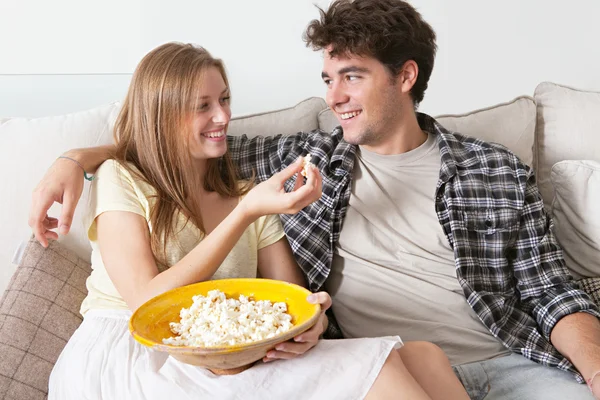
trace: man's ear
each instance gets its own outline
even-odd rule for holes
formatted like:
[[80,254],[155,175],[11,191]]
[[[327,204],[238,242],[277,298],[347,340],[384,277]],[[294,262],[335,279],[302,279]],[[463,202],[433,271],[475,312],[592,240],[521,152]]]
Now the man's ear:
[[409,60],[404,63],[396,79],[398,86],[402,93],[409,93],[413,87],[416,82],[418,75],[419,70],[418,66],[416,62],[412,60]]

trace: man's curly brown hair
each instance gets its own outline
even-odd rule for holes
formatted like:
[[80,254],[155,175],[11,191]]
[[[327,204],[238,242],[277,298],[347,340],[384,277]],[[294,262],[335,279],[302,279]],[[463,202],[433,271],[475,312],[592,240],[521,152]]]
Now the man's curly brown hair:
[[437,49],[435,32],[414,7],[404,1],[398,0],[335,0],[326,11],[318,7],[321,15],[320,20],[311,21],[304,34],[305,43],[314,50],[322,50],[331,46],[330,56],[349,55],[372,57],[383,63],[393,78],[397,77],[406,61],[411,60],[415,61],[419,69],[417,79],[411,91],[411,97],[416,107],[423,99],[434,64],[435,54]]

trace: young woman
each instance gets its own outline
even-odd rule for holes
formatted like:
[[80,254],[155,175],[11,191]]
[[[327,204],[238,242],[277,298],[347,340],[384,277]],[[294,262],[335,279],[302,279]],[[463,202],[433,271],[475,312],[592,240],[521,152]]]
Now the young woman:
[[[81,306],[84,322],[69,341],[51,373],[48,399],[255,399],[352,399],[357,398],[430,399],[428,395],[407,370],[395,348],[398,338],[374,338],[319,342],[318,338],[326,328],[327,320],[323,312],[315,327],[267,355],[264,361],[237,375],[215,376],[208,370],[185,364],[138,344],[128,332],[128,320],[132,311],[151,298],[171,289],[205,280],[234,277],[262,277],[304,284],[303,276],[296,264],[276,214],[297,212],[321,196],[321,176],[316,168],[308,168],[306,184],[298,174],[303,168],[302,159],[259,185],[239,181],[227,151],[226,134],[230,116],[230,92],[223,64],[200,47],[169,42],[146,55],[136,69],[115,128],[117,145],[114,159],[104,163],[97,172],[86,222],[92,249],[92,273],[87,282],[88,295]],[[427,384],[446,386],[445,399],[451,398],[455,378],[446,358],[431,345],[421,343],[418,352],[435,369],[426,374],[422,363],[410,361],[421,374],[415,374]],[[324,311],[330,304],[330,296],[323,292],[309,296],[309,301],[321,303]],[[295,189],[287,194],[282,184],[295,176]],[[274,363],[267,362],[276,358],[290,358]],[[402,350],[410,357],[411,345]]]

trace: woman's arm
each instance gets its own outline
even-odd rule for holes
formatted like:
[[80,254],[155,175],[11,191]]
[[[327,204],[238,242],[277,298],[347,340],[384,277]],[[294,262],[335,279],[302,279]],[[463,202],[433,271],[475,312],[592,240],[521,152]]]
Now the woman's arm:
[[264,278],[284,281],[294,283],[301,286],[306,287],[306,282],[301,270],[295,260],[291,249],[289,243],[285,237],[272,244],[263,248],[258,251],[258,269],[260,276]]
[[173,266],[159,274],[151,249],[147,223],[144,218],[134,213],[118,211],[104,212],[96,220],[100,253],[108,274],[116,288],[132,311],[153,297],[172,289],[208,279],[212,276],[252,221],[252,217],[238,206],[208,235],[189,253]]
[[130,309],[134,310],[151,298],[172,289],[208,279],[212,276],[244,232],[248,225],[262,215],[281,213],[295,213],[321,196],[321,176],[314,167],[310,172],[306,184],[287,194],[283,187],[286,180],[299,172],[302,168],[302,162],[297,162],[251,190],[228,216],[189,253],[166,271],[159,274],[151,249],[147,223],[143,217],[134,213],[119,211],[104,212],[96,218],[97,238],[102,258],[109,276]]

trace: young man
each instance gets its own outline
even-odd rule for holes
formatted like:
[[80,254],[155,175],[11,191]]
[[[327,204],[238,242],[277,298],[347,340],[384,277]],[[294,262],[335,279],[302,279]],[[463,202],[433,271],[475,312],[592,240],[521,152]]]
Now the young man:
[[[429,116],[414,111],[423,97],[434,62],[436,48],[434,31],[411,5],[399,0],[337,0],[309,26],[304,37],[311,48],[324,51],[323,80],[327,86],[327,102],[341,123],[330,135],[320,132],[252,139],[229,137],[230,150],[246,178],[256,170],[263,181],[301,156],[310,153],[323,174],[323,198],[295,215],[282,215],[285,230],[313,290],[324,287],[333,297],[333,310],[344,336],[350,337],[398,334],[405,340],[428,340],[443,347],[472,398],[557,399],[592,397],[584,385],[578,385],[570,372],[581,382],[587,379],[598,397],[600,393],[600,331],[598,307],[580,290],[568,273],[537,188],[533,171],[506,148],[449,132]],[[66,232],[83,183],[68,177],[79,166],[62,159],[53,166],[34,194],[30,223],[40,241],[56,237],[45,214],[53,201],[62,201]],[[93,169],[107,156],[101,148],[73,154]],[[285,350],[275,355],[285,357]]]

